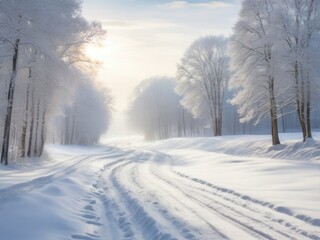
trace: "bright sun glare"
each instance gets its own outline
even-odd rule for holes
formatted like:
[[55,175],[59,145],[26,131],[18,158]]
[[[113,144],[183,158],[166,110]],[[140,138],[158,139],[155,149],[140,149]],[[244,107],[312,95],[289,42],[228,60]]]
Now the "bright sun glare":
[[87,46],[86,51],[86,53],[90,58],[98,60],[102,62],[103,62],[107,59],[109,55],[116,51],[117,47],[115,42],[108,38],[107,38],[99,45],[91,45]]

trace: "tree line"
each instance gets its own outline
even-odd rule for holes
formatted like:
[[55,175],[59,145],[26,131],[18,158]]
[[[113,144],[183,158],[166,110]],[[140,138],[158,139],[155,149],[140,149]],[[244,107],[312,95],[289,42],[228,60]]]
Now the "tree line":
[[[96,142],[99,137],[107,128],[110,115],[110,100],[106,104],[102,93],[91,78],[92,69],[97,69],[98,63],[87,57],[86,50],[87,46],[101,42],[106,33],[100,23],[87,21],[82,15],[80,2],[76,0],[53,1],[49,0],[0,0],[0,110],[1,114],[0,125],[1,163],[7,164],[10,158],[41,157],[46,142],[60,142],[64,144],[70,144],[79,143],[84,144]],[[93,131],[88,130],[88,123],[95,126]]]
[[[320,128],[320,66],[319,62],[320,52],[320,0],[307,0],[303,1],[295,0],[244,0],[238,20],[234,27],[232,36],[228,38],[221,36],[208,36],[197,39],[186,51],[177,68],[176,78],[166,85],[166,80],[162,78],[162,84],[167,86],[166,94],[159,95],[161,78],[148,80],[137,87],[132,103],[130,113],[134,118],[137,126],[144,130],[146,137],[154,139],[181,136],[188,136],[187,131],[183,134],[178,130],[183,118],[178,117],[179,113],[184,112],[192,126],[197,125],[199,136],[208,135],[208,131],[201,131],[205,129],[212,129],[211,135],[218,136],[225,134],[260,133],[271,132],[273,146],[280,143],[279,132],[296,131],[300,129],[304,143],[312,134],[312,129]],[[160,135],[159,133],[169,128],[169,134]]]
[[193,136],[206,135],[210,136],[210,130],[203,128],[203,121],[196,119],[185,109],[184,109],[180,103],[181,98],[175,91],[176,82],[174,78],[162,76],[163,77],[153,77],[144,81],[137,86],[134,91],[134,99],[131,103],[128,113],[131,126],[142,132],[147,140],[162,139],[173,137]]

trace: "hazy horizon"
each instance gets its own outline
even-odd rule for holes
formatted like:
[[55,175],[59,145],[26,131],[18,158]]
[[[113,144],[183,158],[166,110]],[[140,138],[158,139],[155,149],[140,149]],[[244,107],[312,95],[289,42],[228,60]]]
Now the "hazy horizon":
[[109,87],[114,98],[114,106],[115,110],[112,123],[108,132],[109,136],[129,135],[130,131],[126,125],[125,114],[133,89],[142,81],[153,76],[167,76],[174,77],[176,72],[176,66],[187,48],[193,41],[201,36],[222,34],[228,37],[232,32],[232,27],[237,19],[241,0],[219,1],[174,1],[156,0],[152,1],[136,0],[109,1],[105,0],[84,0],[83,11],[86,19],[100,21],[107,32],[104,48],[90,50],[90,54],[102,61],[103,65],[96,79],[105,87]]

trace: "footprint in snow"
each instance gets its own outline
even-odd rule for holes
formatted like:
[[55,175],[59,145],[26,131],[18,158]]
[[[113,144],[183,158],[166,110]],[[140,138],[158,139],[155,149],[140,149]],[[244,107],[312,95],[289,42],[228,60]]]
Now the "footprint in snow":
[[84,210],[90,211],[94,211],[94,209],[92,205],[86,205],[84,208]]
[[94,236],[79,235],[72,235],[72,237],[71,235],[72,239],[83,240],[97,240],[101,238],[98,236],[92,235]]

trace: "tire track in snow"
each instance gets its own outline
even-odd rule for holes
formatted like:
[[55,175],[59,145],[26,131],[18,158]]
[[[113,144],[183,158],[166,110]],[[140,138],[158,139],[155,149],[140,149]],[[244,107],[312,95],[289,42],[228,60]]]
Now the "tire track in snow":
[[[141,202],[142,200],[145,207],[146,205],[146,210],[154,216],[155,215],[158,222],[161,222],[161,225],[170,231],[172,235],[180,238],[178,239],[200,239],[195,236],[196,232],[200,235],[199,229],[194,228],[186,224],[183,220],[173,216],[165,207],[160,205],[161,204],[161,200],[156,191],[153,191],[142,186],[144,185],[141,176],[145,176],[140,168],[143,167],[143,163],[138,163],[133,166],[130,169],[128,165],[124,172],[121,176],[121,179],[128,177],[127,181],[134,187],[134,194],[139,196]],[[148,178],[147,180],[150,185],[153,182]],[[166,200],[172,197],[166,194]],[[223,237],[219,234],[220,238]],[[174,226],[174,229],[171,227]]]
[[119,195],[125,208],[124,218],[122,218],[122,221],[127,222],[132,222],[128,224],[134,228],[136,234],[136,230],[140,233],[140,237],[137,237],[133,234],[130,239],[136,239],[159,240],[178,240],[168,233],[158,224],[156,220],[149,215],[145,210],[143,206],[139,202],[139,200],[133,197],[131,192],[129,191],[121,184],[116,175],[121,172],[123,168],[130,164],[136,163],[134,161],[122,165],[112,170],[110,177],[114,188]]
[[112,186],[110,179],[110,173],[107,173],[107,171],[112,171],[113,169],[117,169],[122,166],[130,163],[130,159],[125,159],[120,164],[116,165],[112,169],[106,168],[103,172],[99,181],[98,187],[103,190],[103,194],[100,195],[100,198],[104,206],[104,210],[108,226],[109,224],[109,239],[133,239],[134,233],[132,227],[131,228],[132,223],[128,221],[124,221],[127,219],[125,217],[126,213],[123,206],[121,206],[121,199],[119,199],[117,194]]
[[[307,231],[299,227],[297,223],[289,223],[288,220],[283,220],[282,218],[267,214],[265,214],[270,212],[269,207],[264,209],[265,212],[258,211],[257,209],[265,206],[254,206],[257,208],[255,209],[249,204],[245,202],[248,202],[247,197],[242,197],[244,196],[233,191],[227,191],[223,190],[220,194],[218,193],[222,188],[215,186],[210,183],[202,183],[205,181],[197,179],[196,181],[192,178],[178,172],[174,172],[179,176],[195,182],[201,185],[205,185],[213,189],[209,190],[198,188],[195,189],[206,194],[214,195],[216,197],[221,198],[221,200],[225,202],[229,202],[232,204],[236,205],[241,208],[244,208],[256,214],[264,214],[263,218],[264,217],[270,221],[274,224],[281,226],[283,230],[278,230],[274,228],[272,229],[281,234],[287,232],[292,236],[286,236],[292,239],[296,239],[296,234],[303,235],[300,237],[305,237],[305,239],[310,239],[319,240],[320,238],[319,234],[315,233],[312,233],[312,230]],[[227,205],[217,202],[223,207],[232,211],[242,214],[235,209]],[[209,200],[213,199],[203,195],[201,195]],[[239,200],[231,197],[238,196]],[[249,215],[246,215],[246,217],[253,219]],[[281,215],[282,213],[277,212],[276,214]],[[223,194],[228,195],[228,194],[231,196],[223,196]],[[294,222],[298,221],[297,219],[293,219]],[[316,229],[312,226],[309,226],[311,230],[311,228]],[[191,186],[186,184],[184,185],[189,187]],[[265,222],[258,221],[263,224]],[[307,225],[306,222],[302,224]],[[273,226],[269,226],[270,229]]]
[[[17,184],[11,186],[0,190],[0,202],[5,202],[5,200],[9,199],[15,196],[26,192],[30,192],[36,189],[40,189],[48,184],[61,178],[72,173],[78,169],[89,163],[100,159],[120,157],[125,155],[126,153],[116,155],[112,155],[114,151],[109,154],[103,153],[93,155],[91,154],[81,158],[75,163],[67,166],[63,169],[56,172],[52,174],[36,178],[32,180]],[[76,157],[75,159],[80,157]]]
[[[243,215],[241,212],[236,212],[232,209],[228,209],[232,211],[230,215],[226,215],[227,206],[224,205],[223,202],[215,202],[221,206],[220,208],[212,206],[212,205],[199,200],[200,199],[193,197],[200,194],[197,188],[191,195],[189,190],[185,190],[181,189],[181,186],[169,181],[158,174],[154,172],[155,169],[159,169],[154,167],[153,173],[161,180],[168,183],[168,185],[174,186],[175,188],[184,193],[186,197],[190,198],[199,203],[218,213],[226,218],[247,229],[252,232],[254,232],[265,238],[270,239],[280,239],[284,238],[291,239],[296,239],[297,232],[302,235],[300,239],[305,239],[304,237],[311,239],[320,239],[316,234],[310,234],[305,231],[301,230],[293,229],[289,235],[287,231],[282,232],[283,228],[280,230],[275,229],[273,226],[269,226],[263,222],[259,221],[259,222],[247,215]],[[274,238],[271,234],[266,233],[261,230],[244,223],[241,217],[244,219],[250,219],[257,222],[263,226],[267,227],[278,237]],[[163,160],[164,157],[169,158],[171,161],[170,156],[162,153],[156,152],[154,153],[159,155],[158,156],[159,159],[154,160],[156,161]],[[239,219],[234,218],[235,213],[240,214]],[[210,198],[206,198],[211,202],[214,199]],[[186,184],[184,185],[190,188],[190,184]],[[220,200],[224,201],[227,199],[222,199]]]
[[[171,182],[165,179],[153,172],[153,175],[159,180],[164,182],[169,186],[174,188],[180,192],[185,196],[184,200],[186,199],[190,200],[195,204],[197,205],[197,208],[201,207],[209,211],[214,212],[215,215],[220,215],[220,217],[225,217],[224,222],[227,218],[228,222],[230,222],[230,219],[233,226],[238,226],[237,228],[244,230],[246,233],[250,235],[252,239],[263,239],[276,240],[276,239],[267,234],[264,233],[258,230],[256,230],[233,219],[229,218],[212,208],[208,205],[201,201],[196,197],[193,196],[198,196],[198,193],[193,193],[194,195],[189,194],[187,191],[183,190],[179,187]],[[213,216],[212,219],[212,223],[208,221],[203,217],[195,210],[196,211],[193,211],[198,217],[204,221],[216,231],[218,231],[216,226],[213,225],[216,220]],[[225,238],[229,238],[226,235]],[[220,233],[223,235],[225,234]]]
[[[208,221],[205,216],[203,216],[198,212],[200,207],[202,208],[202,212],[210,210],[206,205],[198,201],[191,196],[187,195],[183,192],[182,193],[186,198],[176,198],[175,193],[180,192],[182,191],[177,188],[169,182],[165,180],[160,177],[160,180],[157,175],[153,175],[157,180],[154,182],[156,187],[159,188],[159,182],[165,182],[166,187],[160,187],[162,192],[166,194],[166,198],[171,197],[175,202],[180,204],[177,206],[183,207],[186,211],[186,209],[199,219],[205,223],[211,230],[211,237],[205,239],[227,239],[227,237],[222,233],[218,231],[214,224]],[[250,239],[251,235],[251,239],[273,239],[275,238],[268,237],[266,238],[266,235],[252,231],[248,233],[248,228],[246,232],[249,236],[242,233],[242,237],[246,236],[245,239]],[[125,185],[121,185],[119,182],[115,182],[116,178],[112,177],[115,188],[120,189],[120,192],[125,193],[122,199],[128,199],[128,194],[133,195],[132,192],[125,189]],[[184,202],[190,201],[195,202],[195,199],[198,206],[195,210],[190,206]],[[149,161],[146,162],[152,162],[153,160],[152,158],[158,156],[158,154],[142,154],[149,156],[145,159]],[[176,192],[170,195],[166,190],[171,187],[173,187]],[[121,172],[120,169],[115,169],[112,171],[112,175],[115,175],[116,172]],[[129,206],[127,210],[138,207],[136,206]],[[144,236],[144,239],[153,239],[149,236]],[[140,206],[137,199],[135,199],[139,209]],[[130,164],[126,164],[126,166],[120,166],[121,169],[125,167]],[[144,189],[145,193],[148,189]],[[149,177],[148,181],[152,180]],[[238,227],[238,231],[239,233],[240,228]],[[232,230],[237,231],[236,228]],[[218,216],[216,213],[214,216]],[[204,239],[203,237],[198,239]],[[224,218],[224,223],[226,222]],[[140,162],[142,161],[137,161]],[[233,224],[234,226],[234,221]]]
[[288,215],[288,216],[293,217],[312,225],[320,227],[320,220],[318,219],[314,219],[305,215],[299,214],[294,215],[291,210],[285,207],[281,206],[275,206],[274,204],[252,198],[246,195],[244,195],[230,189],[225,188],[217,186],[199,179],[191,177],[182,173],[176,171],[172,171],[181,177],[189,179],[202,185],[205,185],[222,193],[227,193],[225,194],[233,195],[242,199],[264,207],[267,207],[277,212]]
[[[272,236],[271,235],[260,230],[255,227],[251,226],[247,223],[245,223],[232,216],[236,215],[240,215],[240,217],[249,219],[256,223],[262,224],[262,222],[259,222],[255,219],[251,218],[248,216],[243,215],[235,210],[230,208],[231,212],[230,214],[226,214],[227,206],[220,203],[220,202],[216,201],[211,198],[206,199],[213,203],[209,204],[201,200],[200,201],[199,196],[201,196],[198,191],[188,190],[189,191],[184,190],[183,191],[181,187],[178,187],[170,182],[163,179],[164,178],[158,177],[160,178],[164,181],[166,181],[169,185],[169,183],[174,186],[182,192],[188,197],[192,199],[200,204],[217,213],[229,220],[233,223],[237,225],[241,228],[247,231],[255,233],[259,235],[265,239],[274,240],[279,239]],[[275,231],[284,237],[292,239],[297,239],[293,237],[281,232]],[[197,198],[193,197],[197,195]],[[223,211],[222,211],[218,209],[223,209]],[[263,224],[267,227],[269,227],[267,225]]]
[[[126,162],[130,160],[126,158],[120,158],[120,159],[109,162],[102,167],[97,173],[97,178],[95,182],[92,186],[89,193],[82,200],[85,205],[81,211],[80,217],[81,217],[91,231],[80,234],[74,234],[70,236],[73,239],[96,240],[105,239],[108,234],[110,239],[119,239],[120,234],[120,230],[116,228],[113,224],[115,220],[110,221],[111,213],[112,206],[109,206],[107,196],[105,189],[103,178],[104,173],[110,168],[120,164],[126,164]],[[121,156],[129,155],[133,151],[129,151],[124,154],[114,156],[114,158],[123,157]],[[101,214],[101,211],[97,212],[97,209],[104,209],[104,214]]]
[[97,179],[96,183],[92,185],[95,190],[90,193],[90,198],[94,198],[102,203],[104,211],[104,225],[107,230],[105,235],[101,239],[111,239],[109,240],[118,239],[128,240],[135,239],[141,239],[141,237],[133,227],[134,223],[131,221],[128,209],[124,205],[122,197],[118,191],[113,185],[111,174],[112,172],[117,171],[122,168],[122,167],[132,163],[135,157],[129,154],[120,159],[111,163],[106,165],[100,169]]

